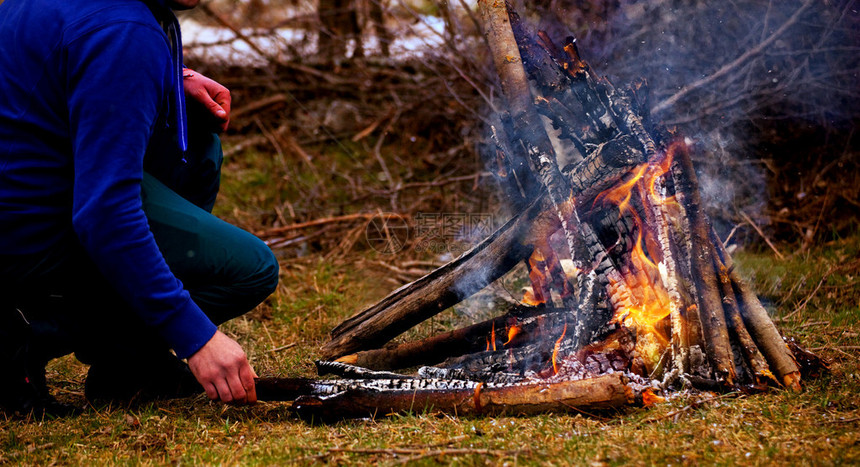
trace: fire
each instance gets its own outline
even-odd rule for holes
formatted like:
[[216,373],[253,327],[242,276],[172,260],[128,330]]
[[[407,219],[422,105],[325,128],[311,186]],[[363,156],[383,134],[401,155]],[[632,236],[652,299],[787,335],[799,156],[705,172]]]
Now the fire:
[[635,169],[633,177],[625,183],[609,189],[597,196],[593,204],[595,206],[601,202],[611,203],[616,205],[621,213],[629,209],[629,203],[633,193],[633,188],[638,184],[645,174],[650,165],[646,163],[640,165]]
[[552,357],[553,375],[558,374],[558,354],[560,345],[566,333],[567,327],[567,323],[565,322],[563,330],[561,336],[557,339],[555,343],[553,352]]
[[504,345],[508,345],[522,330],[520,326],[515,324],[509,327],[507,333],[507,341],[502,344]]
[[494,351],[498,350],[496,348],[496,339],[495,324],[495,320],[492,324],[491,335],[490,339],[492,344],[492,350]]
[[524,293],[522,300],[521,300],[523,304],[530,306],[536,306],[545,303],[544,300],[539,300],[535,295],[533,288],[527,288]]
[[643,405],[646,407],[650,407],[656,404],[660,403],[665,402],[665,398],[661,397],[654,393],[652,389],[649,388],[642,392]]
[[531,289],[527,289],[522,300],[526,305],[535,306],[545,304],[548,297],[548,279],[546,271],[546,259],[541,251],[541,248],[535,248],[529,259],[529,278],[532,285]]
[[681,142],[674,142],[668,149],[665,155],[653,164],[647,174],[645,184],[649,200],[653,203],[660,205],[674,204],[678,205],[674,195],[670,196],[664,198],[661,194],[657,193],[657,181],[671,170],[671,164],[676,152],[680,150],[685,150],[685,143]]
[[[613,320],[635,333],[637,353],[650,372],[668,344],[667,328],[661,325],[671,312],[671,300],[661,271],[663,255],[656,222],[663,222],[653,207],[665,208],[677,204],[674,195],[666,196],[661,181],[670,173],[672,160],[678,150],[683,151],[683,142],[673,143],[662,156],[654,161],[637,166],[625,181],[606,190],[595,198],[594,206],[614,206],[633,226],[629,234],[632,244],[619,241],[628,249],[617,269],[624,271],[619,279],[608,278],[613,285],[622,282],[630,290],[632,305],[616,308]],[[548,237],[534,239],[535,248],[528,261],[531,287],[525,289],[522,303],[533,306],[552,303],[551,290],[556,290],[563,298],[573,293],[568,284],[581,271],[569,271],[564,262],[572,260],[558,258],[550,246]],[[558,354],[561,342],[566,335],[567,323],[556,341],[552,356],[553,375],[559,372]],[[514,325],[507,329],[507,340],[503,345],[507,346],[522,329]],[[495,328],[486,348],[495,350]]]
[[[671,169],[671,162],[676,151],[683,150],[680,143],[675,143],[655,162],[641,164],[632,172],[632,176],[626,181],[601,193],[595,200],[594,205],[599,203],[614,205],[623,216],[629,216],[636,228],[636,239],[631,249],[624,280],[629,285],[634,297],[634,306],[615,309],[615,320],[627,327],[635,330],[637,335],[643,338],[638,343],[640,355],[647,356],[644,360],[651,360],[653,356],[659,355],[668,343],[667,337],[656,326],[669,315],[671,310],[671,300],[662,281],[659,263],[663,258],[655,232],[650,227],[656,220],[648,209],[648,205],[661,206],[676,203],[673,195],[665,197],[659,192],[658,183]],[[645,223],[638,212],[642,212],[649,217]],[[635,209],[634,204],[645,208],[640,210]],[[657,362],[646,362],[649,366]]]

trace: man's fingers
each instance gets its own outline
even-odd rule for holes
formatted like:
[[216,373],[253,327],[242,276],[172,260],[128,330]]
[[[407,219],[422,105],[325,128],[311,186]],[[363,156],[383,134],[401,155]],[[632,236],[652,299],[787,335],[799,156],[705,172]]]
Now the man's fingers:
[[210,399],[211,400],[215,400],[219,399],[219,396],[217,388],[212,384],[205,384],[204,389],[207,395]]
[[228,111],[223,108],[222,104],[213,99],[209,94],[204,92],[199,97],[199,99],[204,105],[213,115],[222,120],[226,120],[228,117]]
[[230,121],[229,117],[231,109],[231,94],[226,88],[220,87],[223,88],[215,92],[214,97],[215,102],[218,104],[223,112],[223,115],[217,113],[217,115],[222,121],[220,128],[222,132],[226,131]]
[[230,389],[232,397],[232,401],[238,403],[242,403],[246,401],[246,392],[244,388],[240,379],[237,374],[233,374],[228,377],[228,382]]
[[228,117],[231,110],[231,96],[230,92],[226,88],[222,88],[214,94],[214,99],[221,107],[226,113]]
[[240,373],[239,375],[243,386],[246,392],[246,403],[255,403],[257,400],[254,377],[255,379],[257,376],[253,369],[248,365],[240,369]]
[[216,387],[218,391],[218,395],[221,401],[227,403],[231,402],[234,400],[232,392],[226,380],[221,379],[215,383]]

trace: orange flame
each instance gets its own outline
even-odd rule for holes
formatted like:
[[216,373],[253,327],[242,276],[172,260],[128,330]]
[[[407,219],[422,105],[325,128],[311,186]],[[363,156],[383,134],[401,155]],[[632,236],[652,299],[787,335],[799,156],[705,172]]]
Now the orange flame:
[[601,202],[608,202],[616,205],[622,213],[625,209],[629,209],[629,204],[632,194],[632,190],[642,178],[649,167],[647,163],[638,166],[635,170],[634,176],[627,181],[617,186],[608,189],[597,196],[592,204],[595,206]]
[[553,375],[558,375],[558,354],[560,345],[566,333],[567,327],[567,323],[565,322],[562,334],[555,343],[553,352],[552,357]]
[[497,350],[496,345],[496,338],[495,325],[495,321],[492,322],[491,334],[492,350],[495,351]]
[[507,341],[502,344],[504,345],[508,345],[522,330],[520,326],[515,324],[509,327],[507,333],[507,337],[508,335]]
[[547,291],[547,275],[544,270],[546,266],[545,262],[546,260],[540,248],[535,248],[528,261],[530,266],[529,271],[529,278],[532,285],[531,290],[526,290],[522,302],[531,306],[535,306],[546,303],[545,291]]
[[672,159],[677,150],[684,150],[683,141],[672,144],[662,157],[654,162],[641,164],[633,172],[633,176],[626,181],[601,193],[595,200],[593,204],[604,203],[615,204],[621,213],[631,217],[637,229],[637,236],[630,254],[630,269],[637,283],[644,287],[633,287],[634,306],[616,310],[615,319],[627,327],[635,328],[638,333],[654,335],[661,345],[666,345],[667,339],[654,327],[669,314],[671,301],[666,290],[662,283],[660,270],[654,259],[662,260],[662,254],[654,232],[652,232],[630,204],[635,190],[644,203],[660,206],[675,202],[674,196],[664,198],[658,191],[657,186],[660,179],[670,172]]
[[656,204],[661,205],[678,204],[674,196],[663,197],[657,193],[656,186],[657,181],[671,170],[671,164],[677,151],[686,149],[684,142],[673,142],[670,146],[662,158],[655,163],[651,165],[646,178],[646,188],[650,201]]

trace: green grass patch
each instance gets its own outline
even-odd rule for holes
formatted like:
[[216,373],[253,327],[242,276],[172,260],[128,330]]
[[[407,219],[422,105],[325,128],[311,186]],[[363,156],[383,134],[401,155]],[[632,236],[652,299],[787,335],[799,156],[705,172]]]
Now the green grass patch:
[[[235,407],[212,403],[202,396],[127,408],[89,409],[81,416],[64,420],[0,421],[0,462],[28,464],[247,464],[252,465],[341,463],[494,465],[595,464],[599,465],[708,464],[735,465],[839,465],[860,463],[860,384],[858,306],[858,236],[831,243],[781,262],[768,253],[736,253],[741,272],[754,281],[786,334],[797,336],[830,362],[831,372],[820,379],[805,382],[804,391],[798,394],[776,390],[766,394],[701,395],[681,394],[656,407],[590,416],[579,414],[551,414],[526,417],[510,416],[461,418],[429,413],[404,414],[323,425],[306,423],[291,415],[288,403],[260,403],[251,407]],[[371,266],[377,257],[371,254],[335,259],[314,256],[282,263],[282,283],[274,296],[250,316],[231,322],[224,329],[243,343],[259,375],[313,376],[313,362],[329,328],[395,288],[384,280],[386,273]],[[62,400],[83,405],[82,386],[86,368],[69,356],[52,362],[48,371],[54,393]],[[461,318],[440,316],[433,326],[448,327]]]

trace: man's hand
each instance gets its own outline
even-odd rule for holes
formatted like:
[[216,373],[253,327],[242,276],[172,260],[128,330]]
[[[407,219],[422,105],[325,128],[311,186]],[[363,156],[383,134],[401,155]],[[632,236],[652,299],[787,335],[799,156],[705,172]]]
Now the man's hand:
[[211,399],[231,403],[253,403],[257,400],[254,380],[257,376],[249,364],[243,350],[239,344],[221,332],[217,330],[212,338],[199,350],[188,359],[190,369]]
[[202,104],[214,117],[221,132],[226,131],[229,124],[229,117],[231,105],[231,97],[230,92],[227,88],[215,81],[193,70],[187,68],[183,70],[183,82],[186,95],[187,96]]

